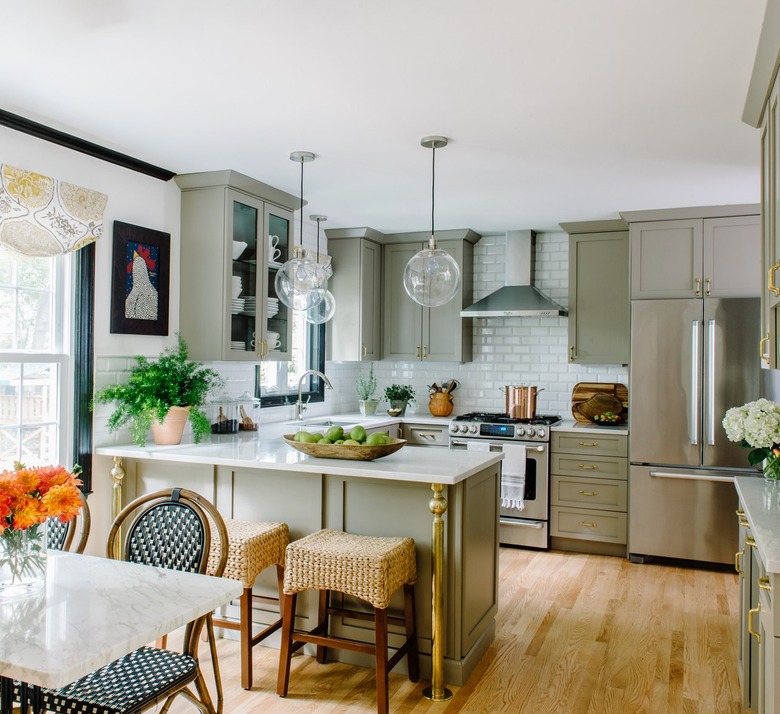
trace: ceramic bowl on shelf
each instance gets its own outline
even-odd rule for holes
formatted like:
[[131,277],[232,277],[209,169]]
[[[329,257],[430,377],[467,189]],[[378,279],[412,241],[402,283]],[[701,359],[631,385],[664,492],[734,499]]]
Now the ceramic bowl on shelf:
[[242,253],[244,252],[248,245],[247,243],[240,241],[235,241],[234,239],[232,249],[232,256],[233,260],[238,260]]

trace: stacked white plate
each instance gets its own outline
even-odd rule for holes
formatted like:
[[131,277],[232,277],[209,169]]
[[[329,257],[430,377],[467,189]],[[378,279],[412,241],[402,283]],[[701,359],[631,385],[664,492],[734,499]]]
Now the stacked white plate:
[[244,298],[244,302],[243,313],[250,315],[256,315],[256,296],[249,296]]
[[232,307],[232,314],[237,314],[243,311],[245,302],[244,298],[233,298],[231,303]]
[[233,350],[244,351],[245,349],[245,343],[241,341],[231,341],[230,345],[231,345],[230,349]]
[[242,278],[239,276],[232,276],[232,296],[235,300],[240,295],[242,288]]
[[277,314],[279,310],[279,298],[271,298],[267,298],[267,303],[266,310],[268,318],[271,318]]

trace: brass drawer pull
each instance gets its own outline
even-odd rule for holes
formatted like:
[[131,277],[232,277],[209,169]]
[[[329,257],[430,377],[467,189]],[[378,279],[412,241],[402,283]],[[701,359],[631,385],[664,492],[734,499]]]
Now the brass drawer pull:
[[744,556],[745,551],[743,549],[735,553],[734,566],[736,571],[739,575],[744,577],[744,570],[740,567],[739,562],[740,557]]
[[581,521],[580,520],[579,525],[583,527],[594,528],[598,526],[598,524],[596,523],[590,523]]
[[777,296],[780,296],[780,288],[774,284],[774,274],[777,269],[780,268],[780,261],[778,261],[770,267],[768,271],[768,275],[767,290],[773,293]]
[[696,277],[695,282],[695,296],[697,297],[701,297],[701,279]]
[[593,497],[598,495],[597,492],[579,490],[579,494],[583,496],[589,496]]
[[421,438],[431,440],[436,440],[436,434],[429,432],[417,432],[416,435]]
[[745,527],[745,528],[749,528],[750,526],[749,522],[744,518],[740,518],[739,521],[739,525]]
[[423,360],[427,360],[429,356],[428,353],[428,346],[427,344],[423,344],[423,348],[422,357]]
[[598,466],[595,465],[589,466],[583,464],[579,464],[579,469],[582,470],[598,470]]
[[705,297],[709,297],[711,293],[710,282],[710,278],[706,278],[705,281]]
[[745,539],[745,545],[746,545],[753,548],[757,548],[757,545],[753,537],[749,536],[748,535]]
[[365,344],[361,344],[361,357],[364,358],[367,356],[367,347]]
[[760,339],[759,346],[759,359],[765,361],[769,364],[770,359],[770,355],[764,351],[764,343],[768,343],[771,335],[767,332],[764,337]]
[[579,446],[586,447],[597,447],[599,446],[598,442],[582,442],[582,441],[578,443]]
[[574,361],[575,357],[575,348],[573,344],[569,348],[569,361]]
[[761,609],[761,603],[759,602],[756,608],[753,608],[748,611],[748,628],[749,634],[755,637],[759,645],[761,642],[761,637],[760,633],[756,632],[753,627],[753,614],[760,613]]
[[741,518],[742,517],[744,516],[744,510],[740,508],[735,511],[736,515]]
[[758,578],[758,587],[771,593],[772,588],[769,577],[767,576]]

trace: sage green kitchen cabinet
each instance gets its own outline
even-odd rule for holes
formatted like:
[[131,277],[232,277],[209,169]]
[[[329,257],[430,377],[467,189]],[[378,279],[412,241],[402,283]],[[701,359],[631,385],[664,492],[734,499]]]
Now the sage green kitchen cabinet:
[[[465,238],[452,240],[438,239],[438,247],[448,252],[456,259],[461,271],[461,285],[455,297],[445,305],[433,308],[422,307],[408,296],[403,285],[403,273],[408,262],[416,253],[428,245],[427,241],[401,242],[389,242],[384,245],[383,332],[383,359],[388,360],[466,362],[472,359],[472,319],[460,317],[460,311],[472,302],[472,278],[473,244],[479,236],[467,230]],[[393,240],[396,236],[386,236],[387,241]]]
[[[326,231],[328,238],[328,252],[332,259],[333,275],[329,282],[329,288],[336,301],[336,311],[332,319],[327,323],[327,359],[337,361],[379,360],[382,356],[381,347],[382,328],[381,315],[382,287],[382,244],[365,237],[342,237],[346,231]],[[370,233],[372,229],[364,229]]]
[[[630,221],[631,299],[656,299],[712,297],[759,297],[761,290],[761,271],[762,257],[760,217],[752,207],[748,207],[753,213],[749,215],[725,215],[714,217],[687,217],[674,220]],[[716,207],[720,213],[728,212],[729,207]],[[633,212],[620,214],[630,220]],[[747,207],[733,207],[737,213]],[[675,215],[671,209],[664,214]]]
[[569,362],[581,364],[627,364],[629,359],[630,330],[629,257],[628,226],[622,220],[561,224],[569,234],[569,301],[568,308]]
[[[276,297],[274,283],[277,269],[289,257],[292,244],[293,210],[300,201],[296,197],[233,171],[218,171],[175,176],[181,191],[181,248],[180,271],[181,288],[180,331],[187,343],[191,357],[196,360],[254,362],[262,360],[291,360],[292,334],[292,311],[279,301],[279,311],[272,315],[266,298]],[[234,304],[233,293],[240,279],[240,299],[255,297],[256,307]],[[274,263],[270,259],[269,236],[276,236],[281,254]],[[268,338],[269,330],[279,334],[279,345],[275,350]],[[246,247],[234,255],[234,242],[245,243]]]

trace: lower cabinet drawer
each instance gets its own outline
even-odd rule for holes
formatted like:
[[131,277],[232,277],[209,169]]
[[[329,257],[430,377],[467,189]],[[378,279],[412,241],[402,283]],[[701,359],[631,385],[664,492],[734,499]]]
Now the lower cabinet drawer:
[[627,522],[626,513],[552,506],[550,534],[552,536],[626,544]]
[[580,478],[553,474],[551,478],[551,504],[555,506],[564,506],[604,510],[627,511],[627,481],[590,478]]
[[440,426],[430,426],[422,424],[404,423],[402,429],[403,438],[410,444],[433,446],[449,446],[449,432],[448,427]]

